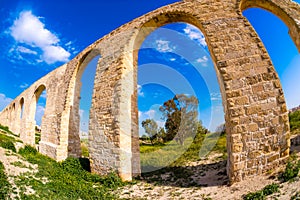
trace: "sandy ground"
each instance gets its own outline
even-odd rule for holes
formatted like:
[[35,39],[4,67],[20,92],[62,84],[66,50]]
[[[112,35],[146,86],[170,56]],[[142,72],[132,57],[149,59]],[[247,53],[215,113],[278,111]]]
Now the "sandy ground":
[[[277,176],[277,172],[285,168],[280,169],[272,174],[252,177],[232,185],[228,187],[228,179],[226,175],[226,161],[219,161],[214,154],[213,156],[203,161],[194,162],[187,165],[187,174],[191,174],[190,176],[179,179],[174,178],[175,174],[171,172],[163,173],[159,175],[154,175],[150,177],[145,177],[134,185],[125,186],[117,191],[121,198],[128,199],[150,199],[148,200],[158,199],[162,200],[167,199],[187,199],[191,200],[196,199],[230,200],[241,199],[243,195],[263,189],[267,185],[273,183],[279,183],[279,181],[273,178]],[[295,182],[287,183],[280,183],[280,192],[268,197],[267,199],[278,199],[285,200],[289,199],[298,192],[300,192],[300,178],[298,177]],[[300,157],[300,146],[292,148]]]

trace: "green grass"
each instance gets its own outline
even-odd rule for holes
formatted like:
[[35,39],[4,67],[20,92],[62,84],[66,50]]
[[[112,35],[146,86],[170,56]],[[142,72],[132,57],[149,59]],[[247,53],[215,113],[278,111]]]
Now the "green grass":
[[295,177],[297,177],[300,170],[300,160],[297,160],[297,158],[296,154],[292,154],[290,157],[290,158],[283,173],[281,173],[278,178],[284,182],[291,181],[293,181]]
[[1,134],[0,135],[0,146],[6,149],[9,149],[13,151],[14,152],[16,152],[16,147],[15,149],[14,142],[16,141],[13,137]]
[[152,145],[148,144],[140,144],[141,160],[141,165],[147,172],[147,167],[152,169],[159,168],[169,166],[184,166],[184,164],[190,161],[196,161],[200,159],[199,155],[206,153],[215,152],[224,154],[223,159],[226,159],[227,152],[226,147],[226,135],[220,135],[213,133],[208,134],[197,134],[195,138],[187,138],[185,142],[186,145],[181,146],[174,141],[169,142],[165,144],[156,144]]
[[[82,158],[69,158],[62,162],[58,162],[48,157],[41,154],[33,147],[26,145],[25,147],[20,149],[18,153],[22,158],[33,164],[38,164],[38,172],[36,173],[28,172],[19,176],[14,178],[15,185],[20,189],[19,196],[20,199],[105,199],[114,199],[118,198],[111,192],[124,184],[116,173],[110,173],[106,176],[101,176],[90,173],[90,164],[88,159]],[[0,199],[7,199],[9,194],[14,191],[8,181],[3,169],[4,169],[3,165],[0,161]],[[15,151],[14,144],[17,140],[14,138],[0,133],[0,146]],[[11,163],[12,165],[20,167],[26,167],[21,161]],[[35,192],[32,194],[26,194],[27,188],[32,188]]]
[[263,200],[267,197],[266,196],[279,192],[279,185],[275,183],[268,185],[263,188],[262,190],[255,192],[249,193],[243,196],[243,200]]
[[12,131],[11,132],[7,126],[4,126],[0,124],[0,130],[2,130],[4,132],[14,136],[18,136],[16,134],[15,135]]
[[81,144],[82,156],[88,158],[89,156],[88,144],[88,140],[87,139],[83,139],[82,141],[81,139]]
[[166,145],[164,144],[152,144],[154,145],[150,144],[140,144],[140,153],[147,153],[154,152],[160,149]]
[[[25,147],[18,152],[28,161],[33,164],[37,164],[39,169],[37,174],[34,174],[35,178],[29,178],[26,176],[20,177],[15,181],[18,187],[20,187],[24,191],[26,186],[30,186],[35,190],[35,194],[27,195],[23,194],[22,199],[87,199],[113,199],[118,198],[110,193],[115,189],[123,184],[118,176],[114,173],[112,173],[107,176],[100,176],[86,171],[83,166],[89,166],[85,163],[83,163],[84,160],[76,158],[69,158],[64,161],[59,163],[37,152],[33,147],[25,146]],[[48,181],[46,184],[42,182],[42,177],[46,177]]]
[[27,168],[27,166],[23,163],[21,161],[17,161],[10,164],[13,165],[17,167],[23,168]]
[[7,179],[7,177],[4,171],[4,167],[2,162],[0,160],[0,199],[7,199],[11,190],[11,186]]

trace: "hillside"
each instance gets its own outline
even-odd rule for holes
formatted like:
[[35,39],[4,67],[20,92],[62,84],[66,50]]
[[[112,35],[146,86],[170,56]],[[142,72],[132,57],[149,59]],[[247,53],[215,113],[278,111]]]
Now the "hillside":
[[[104,177],[90,174],[87,160],[70,158],[63,162],[58,163],[51,159],[38,153],[36,150],[28,146],[23,146],[22,142],[9,131],[0,129],[0,199],[120,199],[218,199],[300,199],[300,179],[298,171],[300,168],[300,145],[292,147],[294,152],[290,163],[287,168],[279,168],[275,171],[270,171],[266,176],[256,176],[230,186],[228,186],[228,180],[226,174],[226,162],[222,148],[215,148],[213,152],[204,159],[189,159],[188,163],[186,157],[193,157],[193,148],[197,149],[194,143],[186,154],[173,165],[152,173],[144,174],[137,180],[130,184],[121,182],[119,178],[114,174]],[[222,146],[225,142],[221,139],[216,146]]]

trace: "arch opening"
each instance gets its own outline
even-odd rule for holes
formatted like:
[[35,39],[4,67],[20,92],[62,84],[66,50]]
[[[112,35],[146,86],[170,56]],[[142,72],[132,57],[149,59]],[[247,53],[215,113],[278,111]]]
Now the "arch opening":
[[19,111],[20,115],[19,113],[19,118],[22,119],[23,118],[24,106],[24,98],[22,97],[19,103]]
[[16,118],[15,127],[14,133],[20,136],[21,131],[22,127],[23,116],[24,108],[24,98],[22,97],[19,102],[17,108]]
[[36,104],[35,119],[36,124],[35,127],[35,144],[38,145],[41,140],[42,127],[42,123],[45,112],[47,97],[47,95],[46,88],[43,86],[38,89],[36,94],[37,100]]
[[[40,140],[41,135],[42,134],[36,131],[37,124],[39,124],[38,127],[39,127],[43,126],[42,121],[42,117],[44,113],[46,106],[46,98],[41,98],[43,92],[47,90],[45,85],[40,85],[35,91],[30,101],[27,110],[26,108],[26,113],[22,111],[22,121],[23,123],[23,118],[27,121],[24,121],[25,131],[23,135],[21,135],[21,136],[25,142],[25,143],[29,144],[38,148],[38,144]],[[40,103],[39,99],[41,99]]]
[[74,94],[73,101],[71,111],[69,126],[69,139],[68,156],[81,157],[89,158],[88,142],[89,132],[90,111],[92,103],[93,94],[94,88],[94,81],[96,73],[96,69],[98,64],[98,61],[101,57],[99,53],[91,52],[84,58],[80,64],[77,73],[76,71]]
[[[216,153],[214,146],[220,146],[220,159],[215,164],[222,168],[226,173],[226,146],[225,123],[221,91],[218,83],[218,79],[213,60],[206,42],[205,37],[198,27],[186,22],[186,17],[185,20],[161,24],[144,31],[148,34],[139,35],[137,40],[136,47],[139,47],[134,59],[137,63],[137,81],[138,123],[140,149],[141,171],[145,177],[154,173],[169,173],[177,167],[183,167],[189,162],[197,162],[202,158],[207,157]],[[227,180],[227,175],[221,179],[211,184],[224,184]],[[199,163],[198,168],[205,167]]]
[[283,23],[288,27],[288,33],[293,41],[298,50],[299,53],[300,51],[300,35],[299,37],[300,28],[297,22],[299,19],[298,12],[299,14],[299,1],[298,3],[291,1],[284,1],[280,2],[266,1],[261,0],[255,1],[240,0],[239,9],[245,14],[246,9],[247,10],[250,8],[259,8],[267,11],[273,14],[279,18],[280,18]]

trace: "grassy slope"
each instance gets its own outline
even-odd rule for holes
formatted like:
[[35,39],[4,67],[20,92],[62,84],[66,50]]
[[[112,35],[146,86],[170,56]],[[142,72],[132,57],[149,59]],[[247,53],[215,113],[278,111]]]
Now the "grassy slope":
[[[33,148],[29,146],[26,146],[19,150],[18,154],[24,159],[33,164],[38,164],[38,172],[35,174],[29,173],[23,174],[14,178],[14,182],[20,190],[19,194],[21,199],[114,199],[118,198],[111,192],[120,186],[124,185],[116,174],[112,173],[107,176],[101,176],[93,174],[87,171],[89,167],[88,159],[69,158],[63,162],[57,162],[39,153]],[[5,199],[12,190],[11,185],[8,183],[7,178],[4,172],[4,166],[0,162],[0,199]],[[12,137],[3,134],[3,133],[10,134],[8,131],[0,127],[0,145],[4,148],[9,149],[15,152],[14,143],[17,140]],[[31,194],[26,195],[25,192],[28,188],[32,188],[35,192]]]

